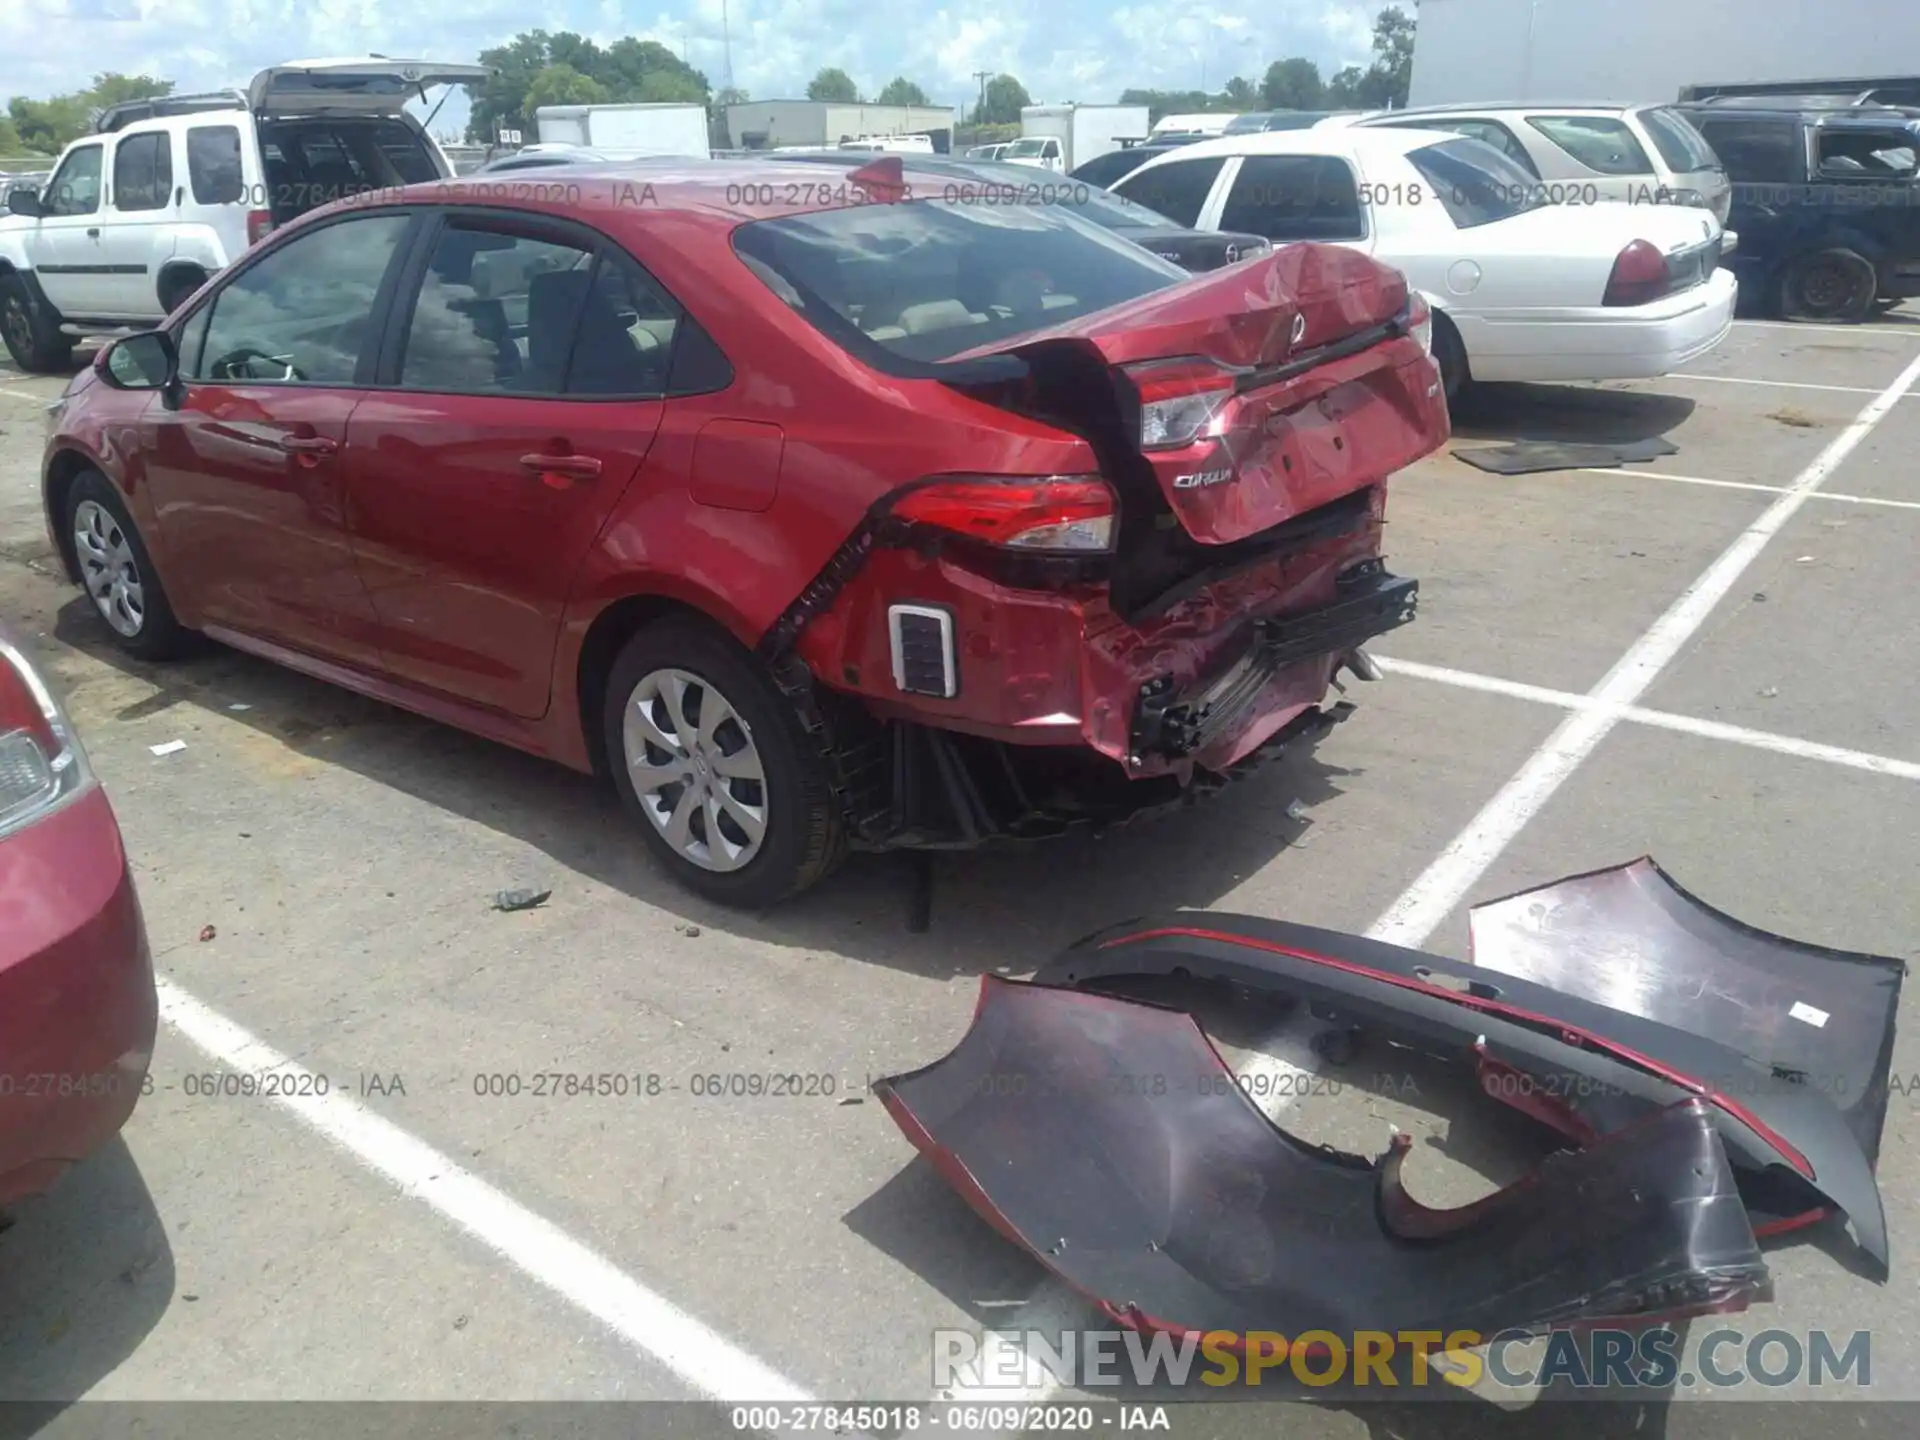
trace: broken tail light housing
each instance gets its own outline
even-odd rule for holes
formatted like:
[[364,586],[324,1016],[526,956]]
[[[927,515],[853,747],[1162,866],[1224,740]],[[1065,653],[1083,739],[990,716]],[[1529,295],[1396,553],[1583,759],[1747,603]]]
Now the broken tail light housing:
[[1143,451],[1177,449],[1220,435],[1224,427],[1225,409],[1235,391],[1239,374],[1203,357],[1184,357],[1125,365],[1122,370],[1137,391],[1140,410],[1139,444]]
[[271,212],[265,209],[250,210],[247,215],[246,226],[247,241],[250,246],[258,243],[274,230],[275,226]]
[[1030,554],[1094,555],[1107,553],[1113,548],[1117,503],[1113,490],[1097,475],[1020,477],[968,476],[936,477],[899,495],[890,508],[891,518],[947,531],[993,547]]
[[40,675],[17,647],[0,637],[0,838],[43,818],[90,783],[90,772],[83,752],[67,718]]
[[1602,302],[1606,307],[1627,307],[1645,304],[1661,298],[1668,293],[1672,279],[1666,257],[1651,243],[1643,239],[1631,242],[1616,257]]

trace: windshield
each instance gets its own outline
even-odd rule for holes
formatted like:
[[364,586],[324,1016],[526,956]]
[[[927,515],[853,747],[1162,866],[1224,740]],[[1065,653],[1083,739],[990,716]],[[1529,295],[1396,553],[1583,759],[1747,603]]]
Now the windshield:
[[1663,107],[1642,111],[1640,117],[1665,163],[1676,173],[1723,170],[1720,161],[1700,133],[1677,111]]
[[892,361],[939,362],[986,344],[1006,342],[1190,279],[1186,271],[1128,242],[1061,203],[1013,203],[991,198],[867,205],[748,223],[734,233],[734,249],[764,283],[824,334],[879,369]]
[[1005,152],[1007,156],[1022,157],[1040,157],[1047,142],[1045,138],[1024,138],[1011,143]]
[[1412,150],[1407,157],[1433,190],[1457,228],[1472,228],[1540,208],[1548,203],[1544,187],[1508,157],[1481,141],[1461,137]]

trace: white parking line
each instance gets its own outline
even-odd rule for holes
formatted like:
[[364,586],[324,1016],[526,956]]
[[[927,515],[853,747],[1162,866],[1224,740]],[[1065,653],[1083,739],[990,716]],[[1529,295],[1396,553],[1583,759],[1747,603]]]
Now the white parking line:
[[[814,1403],[806,1392],[555,1226],[465,1169],[460,1164],[340,1093],[310,1093],[314,1087],[294,1083],[277,1091],[273,1099],[300,1121],[413,1199],[419,1200],[533,1280],[595,1319],[708,1399],[789,1405]],[[163,977],[157,981],[162,1019],[208,1057],[242,1074],[273,1070],[294,1080],[308,1076],[302,1067]]]
[[1737,319],[1733,322],[1736,327],[1783,330],[1796,332],[1841,334],[1865,340],[1889,339],[1908,342],[1920,339],[1920,325],[1898,322],[1857,325],[1845,325],[1762,320]]
[[1635,703],[1679,653],[1773,537],[1920,378],[1920,357],[1916,357],[1856,417],[1631,647],[1586,698],[1605,703],[1572,712],[1367,933],[1373,938],[1415,947],[1426,939],[1468,894],[1490,866],[1620,721],[1618,708]]
[[50,404],[55,397],[51,397],[36,395],[29,392],[15,390],[8,388],[0,388],[0,396],[12,399],[38,404],[44,406]]
[[1880,393],[1875,387],[1825,384],[1806,382],[1681,372],[1671,372],[1666,379],[1735,384],[1842,393],[1876,395]]
[[1656,728],[1920,782],[1920,763],[1908,761],[1718,722],[1630,705],[1612,705],[1588,696],[1465,671],[1373,655],[1383,671],[1460,688],[1501,695],[1576,711],[1603,709],[1624,720]]
[[[1578,467],[1572,473],[1612,476],[1624,475],[1686,484],[1774,494],[1787,494],[1793,487],[1749,482],[1741,482],[1618,467]],[[1822,490],[1807,496],[1810,501],[1845,503],[1901,509],[1920,509],[1920,502],[1829,492]]]

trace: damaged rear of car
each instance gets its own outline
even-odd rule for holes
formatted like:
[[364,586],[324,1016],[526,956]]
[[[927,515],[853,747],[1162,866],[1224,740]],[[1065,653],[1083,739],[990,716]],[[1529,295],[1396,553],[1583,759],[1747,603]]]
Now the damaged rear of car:
[[735,253],[828,340],[906,395],[936,381],[938,419],[959,419],[976,437],[970,470],[930,475],[885,494],[761,644],[770,663],[793,657],[856,709],[831,729],[870,741],[842,748],[857,842],[948,846],[1123,819],[1240,772],[1290,738],[1320,731],[1345,713],[1320,708],[1343,665],[1371,678],[1361,645],[1413,617],[1417,584],[1388,572],[1380,544],[1387,477],[1441,445],[1449,434],[1423,304],[1396,273],[1344,248],[1302,245],[1193,277],[1060,206],[968,198],[854,206],[756,221],[734,232]]

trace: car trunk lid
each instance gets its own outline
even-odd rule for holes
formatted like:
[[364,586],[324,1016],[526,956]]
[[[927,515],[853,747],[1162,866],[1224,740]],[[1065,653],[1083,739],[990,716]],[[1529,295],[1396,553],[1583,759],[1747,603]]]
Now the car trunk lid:
[[[1144,465],[1186,537],[1203,546],[1232,545],[1374,484],[1438,446],[1449,432],[1435,370],[1413,335],[1416,317],[1403,275],[1345,247],[1309,243],[1290,246],[973,355],[1000,350],[1027,356],[1074,341],[1091,347],[1110,370],[1118,404],[1118,468],[1137,472]],[[1144,533],[1137,517],[1122,530],[1138,536]]]
[[368,56],[294,61],[258,72],[248,87],[248,99],[255,112],[282,116],[344,110],[366,113],[399,114],[409,99],[419,98],[427,88],[441,85],[484,82],[493,72],[490,67],[464,63]]

